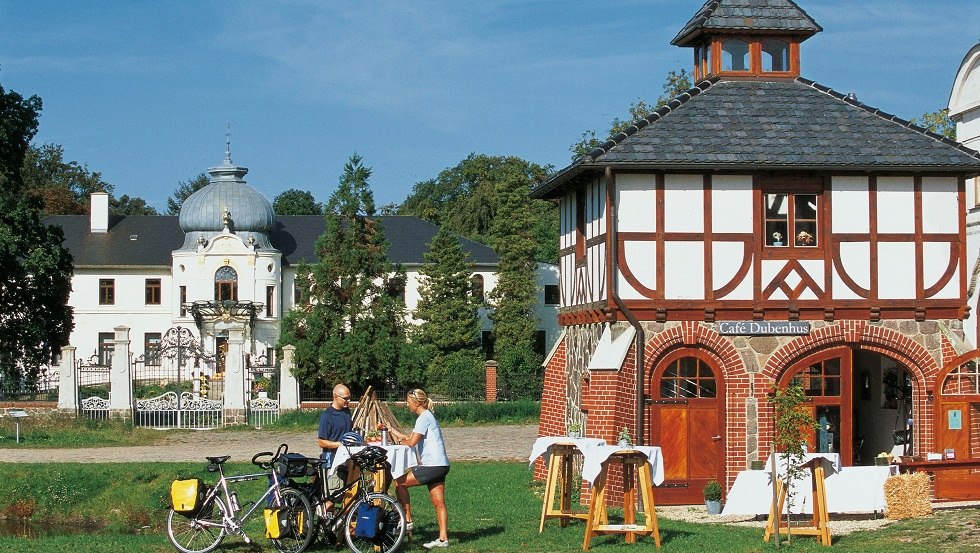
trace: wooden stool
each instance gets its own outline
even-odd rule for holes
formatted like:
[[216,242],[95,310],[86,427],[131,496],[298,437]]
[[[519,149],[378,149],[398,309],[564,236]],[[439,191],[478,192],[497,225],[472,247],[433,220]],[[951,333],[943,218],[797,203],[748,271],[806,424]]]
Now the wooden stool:
[[[566,527],[570,518],[585,520],[589,514],[585,511],[571,509],[571,502],[572,489],[579,484],[572,482],[573,469],[572,465],[575,455],[578,450],[574,445],[560,443],[549,446],[549,457],[543,503],[539,529],[539,533],[543,532],[545,521],[551,518],[559,518],[560,527]],[[559,501],[558,508],[555,507],[557,497]]]
[[793,534],[800,535],[816,536],[819,544],[831,547],[832,543],[830,531],[824,478],[825,472],[820,459],[813,459],[801,466],[810,468],[813,505],[812,521],[811,526],[790,528],[782,525],[781,515],[787,498],[788,491],[778,478],[775,483],[776,488],[777,502],[776,506],[771,507],[763,540],[767,543],[776,531],[783,535]]
[[[591,502],[587,518],[583,548],[586,552],[589,548],[590,540],[594,534],[625,534],[626,543],[635,543],[638,535],[652,535],[657,548],[661,548],[661,542],[653,495],[653,486],[650,466],[646,456],[633,450],[622,450],[612,454],[604,465],[593,486]],[[609,463],[615,460],[622,463],[624,492],[623,497],[624,523],[619,525],[609,524],[606,502],[606,481]],[[638,476],[642,509],[645,516],[645,524],[641,525],[636,524],[636,490],[634,483],[634,476]]]

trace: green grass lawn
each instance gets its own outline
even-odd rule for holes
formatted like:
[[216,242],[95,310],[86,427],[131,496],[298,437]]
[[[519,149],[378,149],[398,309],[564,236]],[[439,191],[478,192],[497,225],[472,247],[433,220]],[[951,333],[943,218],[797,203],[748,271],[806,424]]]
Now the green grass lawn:
[[[92,524],[100,529],[83,533],[32,538],[0,537],[0,551],[73,552],[173,551],[166,538],[164,527],[167,492],[171,479],[196,475],[213,482],[215,476],[206,472],[202,463],[110,464],[41,464],[17,465],[0,463],[0,516],[30,511],[32,522],[55,521]],[[541,552],[582,550],[584,523],[576,521],[561,529],[556,521],[548,521],[543,534],[538,533],[542,486],[532,481],[526,465],[519,463],[460,462],[453,465],[447,484],[452,550],[463,552]],[[817,545],[814,538],[797,537],[787,551],[842,551],[894,553],[933,551],[957,553],[980,550],[979,510],[969,509],[894,524],[881,530],[835,537],[832,550]],[[774,548],[762,542],[762,529],[712,524],[692,524],[659,519],[665,552],[757,552]],[[414,543],[406,544],[403,551],[423,551],[421,544],[436,537],[437,530],[426,490],[415,488],[412,497],[416,526]],[[636,544],[625,544],[621,536],[599,536],[592,540],[591,551],[653,550],[653,540],[644,537]],[[240,538],[228,538],[218,551],[248,551]],[[251,533],[257,540],[260,551],[275,551],[261,535],[261,526],[253,526]],[[229,472],[253,471],[251,465],[235,464]],[[257,482],[252,490],[241,490],[244,499],[263,485]],[[312,551],[332,551],[324,545],[317,544]]]

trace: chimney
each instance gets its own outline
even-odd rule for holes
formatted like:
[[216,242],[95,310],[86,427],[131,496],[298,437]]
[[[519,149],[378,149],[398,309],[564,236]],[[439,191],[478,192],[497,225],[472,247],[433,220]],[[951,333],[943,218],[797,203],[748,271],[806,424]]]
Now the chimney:
[[96,192],[91,194],[90,217],[90,221],[91,233],[106,233],[108,229],[109,215],[109,195],[104,192]]

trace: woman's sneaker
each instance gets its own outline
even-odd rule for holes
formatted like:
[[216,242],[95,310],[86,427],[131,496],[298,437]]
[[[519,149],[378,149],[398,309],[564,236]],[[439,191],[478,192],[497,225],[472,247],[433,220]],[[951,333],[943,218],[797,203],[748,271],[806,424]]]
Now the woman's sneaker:
[[444,541],[440,539],[437,539],[430,542],[424,544],[423,547],[428,550],[435,548],[445,548],[449,546],[448,540]]

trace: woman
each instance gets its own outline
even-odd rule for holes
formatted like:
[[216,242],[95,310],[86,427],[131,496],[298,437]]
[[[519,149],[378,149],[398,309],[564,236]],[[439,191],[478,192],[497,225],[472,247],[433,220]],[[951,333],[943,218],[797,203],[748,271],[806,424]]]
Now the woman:
[[422,389],[414,389],[407,394],[407,405],[410,411],[418,417],[411,436],[391,429],[397,443],[417,447],[421,461],[419,466],[414,467],[396,480],[396,496],[404,508],[408,529],[411,530],[413,526],[409,492],[408,487],[423,485],[428,486],[430,498],[435,509],[440,536],[435,540],[422,545],[427,549],[448,547],[448,514],[445,502],[445,479],[450,467],[441,430],[432,412],[433,402]]

